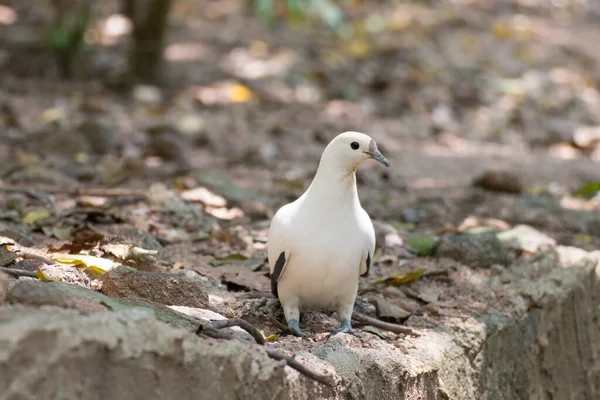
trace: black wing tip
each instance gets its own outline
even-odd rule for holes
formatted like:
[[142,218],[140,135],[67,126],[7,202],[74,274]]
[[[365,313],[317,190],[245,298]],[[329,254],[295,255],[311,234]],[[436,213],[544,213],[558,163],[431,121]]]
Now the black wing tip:
[[367,277],[370,271],[371,261],[371,257],[369,251],[367,257],[366,261],[366,265],[367,267],[365,273],[362,274],[361,277]]
[[271,291],[274,296],[278,299],[278,281],[286,261],[285,256],[285,252],[281,252],[275,264],[273,272],[271,276]]

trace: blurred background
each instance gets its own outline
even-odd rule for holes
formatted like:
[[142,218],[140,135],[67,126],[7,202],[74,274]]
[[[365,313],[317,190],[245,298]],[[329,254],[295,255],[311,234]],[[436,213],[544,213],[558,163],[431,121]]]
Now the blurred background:
[[336,134],[349,129],[372,135],[393,166],[388,170],[368,165],[359,175],[362,201],[375,218],[417,223],[429,221],[438,228],[458,224],[474,211],[525,223],[535,218],[514,210],[514,199],[480,197],[486,191],[540,196],[568,208],[596,210],[598,205],[600,145],[600,2],[589,0],[431,0],[427,1],[357,0],[338,1],[316,0],[105,0],[2,0],[0,8],[0,177],[6,185],[47,185],[58,191],[84,186],[147,188],[151,182],[162,182],[183,191],[201,185],[242,200],[247,189],[265,194],[268,200],[244,210],[224,209],[218,218],[232,219],[254,213],[263,217],[304,190],[314,175],[322,149]]

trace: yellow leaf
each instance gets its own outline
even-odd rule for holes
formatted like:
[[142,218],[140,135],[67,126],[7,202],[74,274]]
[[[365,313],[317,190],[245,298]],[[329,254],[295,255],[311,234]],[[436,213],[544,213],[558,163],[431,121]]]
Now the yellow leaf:
[[354,57],[361,58],[369,55],[370,51],[370,46],[368,42],[363,39],[355,39],[350,41],[348,45],[347,50],[350,55]]
[[409,283],[416,280],[422,276],[424,272],[422,269],[418,269],[418,270],[406,273],[397,274],[389,278],[384,279],[376,282],[378,284],[386,284],[390,285],[397,286]]
[[275,341],[280,337],[278,336],[280,335],[274,334],[267,336],[265,334],[263,330],[260,331],[260,332],[263,337],[266,341],[271,342]]
[[103,276],[107,272],[120,265],[121,264],[105,258],[97,257],[88,255],[56,253],[52,255],[52,259],[58,263],[77,267],[82,269],[82,271],[94,278],[98,278]]
[[90,158],[88,154],[84,152],[76,152],[73,158],[75,162],[79,164],[85,164],[89,163]]
[[253,94],[251,90],[247,87],[243,85],[239,84],[235,84],[230,88],[229,93],[229,98],[231,102],[236,103],[244,103],[249,101],[253,98]]
[[94,266],[89,266],[91,267],[84,268],[82,271],[91,277],[95,279],[100,279],[104,276],[107,271],[106,271]]
[[504,22],[495,22],[492,27],[492,31],[493,35],[500,39],[506,39],[510,38],[511,34],[511,30],[509,26]]
[[35,210],[28,212],[23,218],[23,223],[28,224],[33,224],[50,216],[50,212],[46,210]]
[[582,233],[578,233],[574,235],[575,239],[580,243],[584,244],[588,244],[591,243],[591,238],[589,235]]
[[17,161],[22,164],[31,165],[35,165],[40,163],[40,157],[36,154],[27,152],[17,149],[14,154],[16,161]]
[[41,114],[39,118],[42,123],[48,123],[55,122],[61,120],[63,120],[66,116],[65,111],[60,107],[53,107],[55,108],[50,108],[46,110]]
[[51,282],[61,281],[61,278],[56,278],[50,277],[44,273],[41,269],[37,269],[36,271],[36,275],[40,281]]

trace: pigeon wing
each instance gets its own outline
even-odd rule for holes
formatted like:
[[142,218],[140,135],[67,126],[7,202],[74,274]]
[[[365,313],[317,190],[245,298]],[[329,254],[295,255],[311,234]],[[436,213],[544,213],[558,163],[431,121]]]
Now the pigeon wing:
[[293,210],[290,203],[280,209],[273,218],[269,230],[267,246],[267,252],[269,263],[271,279],[271,291],[278,298],[277,284],[283,273],[286,265],[288,264],[290,256],[290,249],[288,240],[289,234],[290,214]]
[[363,254],[361,258],[360,268],[359,272],[361,276],[367,276],[369,272],[371,264],[372,263],[374,254],[376,241],[375,237],[375,233],[372,221],[367,213],[364,209],[361,209],[361,213],[359,215],[359,225],[361,233],[363,233],[364,237],[364,247]]

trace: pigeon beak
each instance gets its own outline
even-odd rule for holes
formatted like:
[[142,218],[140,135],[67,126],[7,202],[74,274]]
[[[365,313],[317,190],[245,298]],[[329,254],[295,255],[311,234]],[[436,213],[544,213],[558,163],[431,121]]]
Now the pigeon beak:
[[371,158],[379,162],[387,167],[391,166],[390,165],[389,161],[387,159],[378,149],[375,141],[371,140],[369,147],[369,151],[365,153]]

